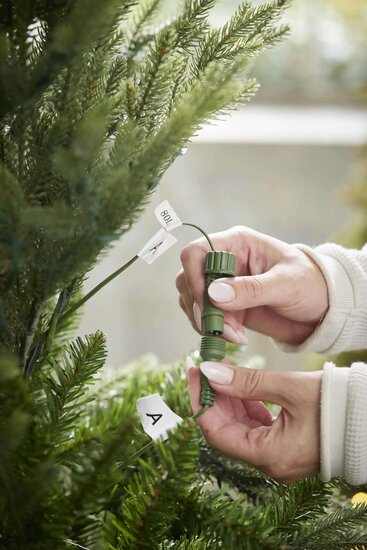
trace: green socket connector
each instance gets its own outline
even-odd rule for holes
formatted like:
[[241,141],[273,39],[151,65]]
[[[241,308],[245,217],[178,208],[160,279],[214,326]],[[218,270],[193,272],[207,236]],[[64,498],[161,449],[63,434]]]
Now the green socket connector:
[[216,279],[226,277],[234,276],[236,271],[236,256],[229,252],[221,252],[211,251],[206,254],[204,273],[205,273],[206,283],[204,295],[204,306],[202,320],[203,331],[205,336],[219,336],[223,333],[224,323],[223,318],[224,318],[222,310],[215,307],[211,302],[208,295],[208,286]]
[[[202,324],[204,336],[201,341],[200,353],[202,361],[221,361],[225,356],[225,341],[219,337],[223,334],[224,326],[224,316],[223,311],[213,305],[209,299],[208,290],[210,284],[216,279],[224,277],[231,277],[235,275],[237,259],[235,255],[229,252],[223,252],[211,251],[206,254],[204,273],[206,280],[204,295],[204,306],[202,316]],[[201,405],[213,405],[215,398],[215,392],[210,386],[206,377],[202,373],[201,378]]]

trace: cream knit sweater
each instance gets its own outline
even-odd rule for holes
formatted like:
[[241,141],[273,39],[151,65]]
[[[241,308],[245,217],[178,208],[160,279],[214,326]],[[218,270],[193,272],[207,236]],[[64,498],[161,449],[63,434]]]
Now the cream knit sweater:
[[[342,476],[351,484],[367,483],[367,364],[355,363],[349,368],[337,368],[330,362],[324,364],[321,399],[321,477],[325,482],[335,476]],[[314,249],[303,245],[295,245],[312,257],[322,271],[327,282],[329,297],[329,309],[323,321],[309,338],[298,347],[282,345],[284,351],[308,351],[331,354],[352,350],[367,349],[367,245],[361,250],[350,250],[334,244],[325,244]]]

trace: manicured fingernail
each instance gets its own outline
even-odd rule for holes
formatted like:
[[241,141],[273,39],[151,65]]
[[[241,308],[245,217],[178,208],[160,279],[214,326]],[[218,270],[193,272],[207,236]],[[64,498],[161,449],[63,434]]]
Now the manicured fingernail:
[[240,338],[238,334],[229,324],[225,323],[224,322],[223,336],[225,339],[236,344],[240,344],[241,343]]
[[233,288],[229,285],[225,283],[214,282],[210,284],[208,289],[208,293],[211,298],[217,302],[229,302],[235,299],[235,292]]
[[241,346],[244,346],[248,344],[248,340],[246,336],[245,335],[242,330],[237,330],[236,333],[239,339],[239,342]]
[[186,366],[188,370],[192,368],[195,368],[195,364],[191,356],[187,356],[186,359]]
[[201,311],[199,305],[195,302],[194,301],[193,308],[193,313],[196,325],[200,331],[202,330]]
[[218,384],[228,384],[232,381],[234,374],[233,369],[221,363],[208,361],[201,363],[200,368],[203,373],[209,380]]

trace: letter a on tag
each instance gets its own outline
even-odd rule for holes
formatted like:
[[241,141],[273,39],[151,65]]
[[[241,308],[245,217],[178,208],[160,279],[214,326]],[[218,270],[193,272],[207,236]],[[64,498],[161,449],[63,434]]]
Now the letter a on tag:
[[152,424],[153,426],[164,416],[161,414],[156,414],[146,413],[146,417],[147,416],[151,418],[152,418]]
[[182,222],[170,204],[166,199],[156,207],[154,211],[156,217],[161,225],[168,231],[170,231],[182,225]]
[[162,228],[145,244],[138,254],[139,257],[143,259],[146,263],[151,264],[167,250],[174,244],[177,242],[177,239],[171,234],[166,231]]
[[182,422],[182,418],[174,413],[165,403],[162,398],[158,393],[137,399],[137,408],[142,424],[144,431],[154,440],[162,439],[164,440],[168,438],[168,431],[172,429]]

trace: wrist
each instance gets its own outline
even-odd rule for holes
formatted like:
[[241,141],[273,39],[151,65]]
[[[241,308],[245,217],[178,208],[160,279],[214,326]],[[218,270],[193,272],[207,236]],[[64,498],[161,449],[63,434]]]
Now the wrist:
[[308,337],[294,345],[291,343],[286,344],[280,343],[279,348],[286,352],[295,352],[308,351],[320,353],[335,353],[343,350],[339,337],[345,326],[348,317],[353,306],[354,300],[353,288],[348,274],[338,260],[332,256],[324,252],[325,247],[321,247],[314,249],[302,244],[297,244],[296,247],[301,251],[314,260],[319,267],[326,282],[329,304],[329,306],[314,326]]

